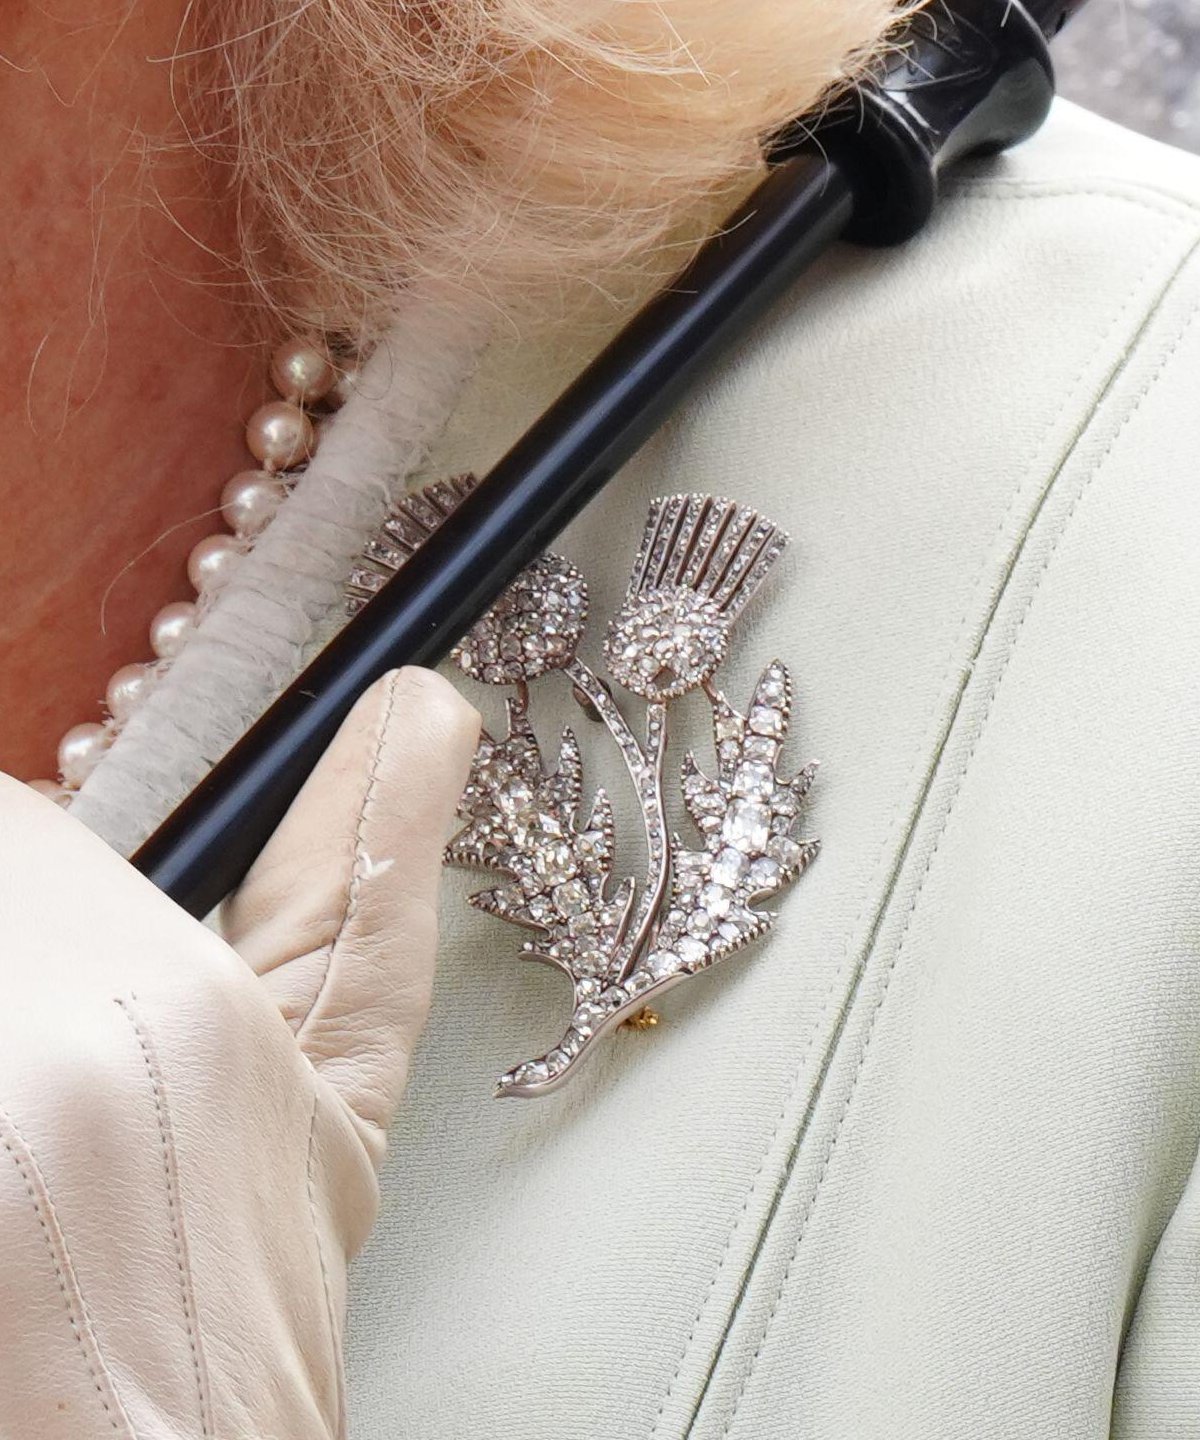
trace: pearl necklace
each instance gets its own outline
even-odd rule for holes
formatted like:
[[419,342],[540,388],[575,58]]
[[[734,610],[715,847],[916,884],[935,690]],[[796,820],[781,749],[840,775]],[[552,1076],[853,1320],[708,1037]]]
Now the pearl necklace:
[[334,409],[344,397],[345,381],[323,348],[310,340],[295,339],[282,343],[271,356],[270,379],[281,399],[260,406],[246,423],[246,446],[261,468],[237,472],[222,488],[219,510],[228,530],[203,537],[190,551],[186,570],[197,600],[172,602],[158,611],[149,625],[149,644],[155,658],[122,666],[109,678],[105,695],[106,718],[74,724],[63,736],[57,749],[59,780],[35,779],[29,786],[66,807],[128,721],[183,649],[206,607],[272,519],[296,474],[315,453],[318,435],[309,411],[319,405]]

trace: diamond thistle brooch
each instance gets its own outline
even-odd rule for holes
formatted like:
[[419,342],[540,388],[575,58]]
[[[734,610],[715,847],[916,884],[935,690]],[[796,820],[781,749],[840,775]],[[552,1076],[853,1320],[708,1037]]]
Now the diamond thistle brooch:
[[[802,806],[816,772],[814,763],[786,781],[778,771],[791,705],[789,673],[778,660],[766,666],[744,710],[736,709],[712,681],[728,651],[731,628],[782,552],[788,536],[754,511],[727,500],[692,494],[662,498],[653,502],[624,603],[608,628],[604,649],[608,671],[617,683],[646,702],[644,741],[639,740],[603,679],[577,656],[589,609],[585,579],[569,561],[548,553],[527,568],[454,650],[463,671],[486,684],[514,686],[504,737],[483,736],[458,812],[465,825],[446,848],[447,862],[497,872],[502,882],[469,897],[475,907],[533,932],[521,954],[562,969],[573,984],[573,1012],[558,1045],[502,1075],[498,1096],[536,1097],[563,1086],[603,1036],[638,1016],[649,999],[724,959],[769,929],[774,916],[756,907],[797,878],[816,856],[819,842],[797,837]],[[582,756],[573,731],[563,731],[556,765],[548,769],[528,716],[529,684],[552,670],[562,672],[580,703],[602,722],[618,748],[639,799],[648,861],[644,879],[614,878],[614,820],[607,794],[598,790],[586,820],[581,820]],[[699,688],[711,706],[717,766],[711,778],[689,752],[682,763],[682,799],[701,839],[693,846],[666,831],[664,772],[670,701]]]

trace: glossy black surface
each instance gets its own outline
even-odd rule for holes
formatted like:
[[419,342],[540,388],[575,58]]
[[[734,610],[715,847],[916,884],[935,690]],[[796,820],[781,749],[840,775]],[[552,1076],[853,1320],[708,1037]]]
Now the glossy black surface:
[[706,245],[684,275],[650,303],[518,442],[387,586],[352,620],[133,858],[138,867],[193,914],[205,915],[246,871],[358,695],[374,680],[400,663],[436,663],[519,571],[548,544],[660,423],[694,375],[843,230],[852,210],[849,189],[836,169],[813,155],[798,155],[773,171],[726,233]]
[[[855,193],[855,214],[846,232],[849,239],[872,245],[900,243],[921,229],[935,206],[940,172],[963,157],[997,152],[1031,136],[1043,122],[1054,95],[1053,71],[1043,26],[1054,28],[1065,5],[1039,7],[1040,22],[1023,6],[996,0],[937,0],[910,20],[906,42],[891,48],[872,79],[827,112],[815,138],[849,176]],[[776,153],[790,151],[787,137],[776,142]]]
[[435,664],[525,564],[546,547],[658,426],[715,353],[725,349],[806,267],[851,225],[862,238],[881,244],[910,235],[934,205],[938,170],[963,153],[1000,148],[1038,127],[1052,87],[1043,38],[1070,6],[1035,6],[1036,15],[1009,0],[939,0],[931,15],[915,21],[909,43],[860,94],[857,112],[838,112],[775,143],[771,173],[718,236],[707,242],[691,265],[638,315],[515,445],[456,512],[290,687],[133,858],[140,869],[193,914],[204,915],[239,881],[277,824],[358,695],[387,670],[406,663]]

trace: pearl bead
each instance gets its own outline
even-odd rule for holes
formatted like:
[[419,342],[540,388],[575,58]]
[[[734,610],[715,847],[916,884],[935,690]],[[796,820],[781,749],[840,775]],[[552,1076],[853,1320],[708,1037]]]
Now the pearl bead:
[[303,411],[292,405],[281,401],[265,404],[251,415],[246,428],[246,443],[251,452],[268,470],[275,471],[292,467],[308,457],[313,449],[313,432],[311,423]]
[[296,405],[311,404],[323,398],[334,385],[336,373],[326,354],[316,344],[306,340],[290,340],[280,345],[273,354],[270,369],[272,382],[284,400]]
[[251,538],[260,534],[272,517],[286,494],[286,488],[282,482],[267,472],[247,470],[232,477],[226,484],[221,495],[221,506],[223,519],[238,536]]
[[174,659],[181,651],[194,626],[196,608],[193,602],[182,601],[169,604],[161,609],[152,620],[149,632],[150,643],[155,655],[162,659]]
[[95,722],[85,722],[74,726],[64,734],[58,748],[57,756],[59,768],[65,784],[73,788],[80,788],[112,741],[112,734],[102,725]]
[[28,787],[64,808],[69,805],[73,797],[73,792],[57,781],[45,779],[37,779],[27,782]]
[[187,564],[188,578],[198,594],[213,592],[226,583],[244,550],[236,538],[226,534],[215,534],[204,538],[195,545],[190,553]]
[[143,664],[129,664],[118,669],[109,680],[106,690],[106,705],[114,721],[119,725],[123,725],[142,701],[146,698],[154,683],[153,667]]

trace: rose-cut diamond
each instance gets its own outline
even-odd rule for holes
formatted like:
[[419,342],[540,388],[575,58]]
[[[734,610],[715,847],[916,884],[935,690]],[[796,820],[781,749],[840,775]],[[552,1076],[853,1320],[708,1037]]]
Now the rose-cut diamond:
[[527,567],[454,649],[451,656],[466,673],[489,684],[525,683],[550,670],[563,668],[573,658],[582,636],[587,615],[587,589],[582,574],[564,558],[547,553]]
[[630,597],[613,620],[606,641],[606,655],[612,675],[626,688],[646,699],[661,701],[677,697],[710,678],[728,650],[728,627],[716,603],[688,589],[677,588],[651,591]]
[[737,800],[729,808],[724,821],[722,833],[724,840],[737,849],[746,852],[761,852],[765,846],[769,835],[770,811],[765,805],[746,800]]

